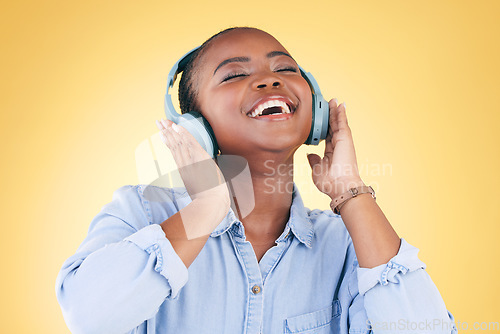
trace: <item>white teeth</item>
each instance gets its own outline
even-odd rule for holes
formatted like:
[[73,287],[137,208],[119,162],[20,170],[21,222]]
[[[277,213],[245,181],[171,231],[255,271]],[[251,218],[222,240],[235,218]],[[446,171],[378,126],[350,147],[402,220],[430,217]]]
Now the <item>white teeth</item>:
[[271,107],[280,107],[282,111],[282,113],[291,113],[291,111],[286,103],[282,101],[278,100],[271,100],[263,103],[257,106],[248,116],[251,117],[255,117],[262,114],[263,110],[264,110]]

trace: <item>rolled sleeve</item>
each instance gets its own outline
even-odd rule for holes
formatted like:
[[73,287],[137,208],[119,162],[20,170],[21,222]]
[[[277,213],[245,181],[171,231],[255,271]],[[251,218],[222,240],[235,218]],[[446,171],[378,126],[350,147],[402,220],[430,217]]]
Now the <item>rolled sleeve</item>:
[[390,283],[400,283],[401,276],[420,268],[425,269],[426,267],[425,263],[418,258],[419,249],[409,244],[401,237],[401,243],[399,251],[388,263],[372,268],[357,268],[359,292],[363,295],[377,284],[386,285]]
[[414,333],[450,333],[455,334],[457,331],[453,317],[447,309],[439,291],[429,275],[425,270],[426,266],[417,256],[419,250],[402,239],[399,251],[388,263],[372,268],[363,268],[357,267],[358,284],[359,292],[364,298],[364,306],[366,310],[368,328],[375,333],[399,333],[403,332]]
[[[181,289],[186,283],[188,278],[187,269],[172,247],[160,225],[153,222],[150,204],[143,194],[143,186],[123,186],[114,192],[112,201],[104,206],[90,224],[88,235],[75,253],[64,262],[56,280],[56,295],[69,329],[74,333],[127,333],[155,315],[166,298],[173,299],[178,296]],[[166,197],[164,205],[170,208],[174,205]]]
[[123,240],[133,243],[150,255],[156,258],[154,270],[166,278],[171,288],[171,298],[175,299],[181,289],[186,283],[188,279],[188,270],[173,248],[171,244],[165,235],[160,225],[154,224],[144,228]]

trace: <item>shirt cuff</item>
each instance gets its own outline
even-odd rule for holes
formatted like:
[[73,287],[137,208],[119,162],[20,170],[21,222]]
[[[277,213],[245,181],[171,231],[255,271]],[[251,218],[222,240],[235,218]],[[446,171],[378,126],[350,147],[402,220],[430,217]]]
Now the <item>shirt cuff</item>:
[[408,272],[414,271],[420,268],[425,269],[426,267],[425,263],[418,259],[418,255],[419,249],[409,244],[401,237],[401,244],[398,252],[388,263],[372,268],[357,268],[359,294],[363,295],[370,289],[379,283],[386,286],[389,282],[399,284],[399,279]]
[[124,240],[132,242],[151,256],[155,256],[156,258],[154,270],[166,278],[171,288],[171,298],[175,300],[180,290],[186,283],[188,279],[188,271],[186,267],[171,245],[160,225],[156,224],[152,224],[125,238]]

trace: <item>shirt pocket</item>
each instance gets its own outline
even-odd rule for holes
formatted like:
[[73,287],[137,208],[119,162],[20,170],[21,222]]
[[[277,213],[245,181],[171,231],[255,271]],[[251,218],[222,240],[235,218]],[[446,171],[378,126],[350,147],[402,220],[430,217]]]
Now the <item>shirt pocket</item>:
[[287,318],[285,321],[285,328],[284,333],[318,334],[337,333],[340,327],[340,322],[341,308],[339,300],[334,300],[334,302],[328,307],[317,311],[293,317]]

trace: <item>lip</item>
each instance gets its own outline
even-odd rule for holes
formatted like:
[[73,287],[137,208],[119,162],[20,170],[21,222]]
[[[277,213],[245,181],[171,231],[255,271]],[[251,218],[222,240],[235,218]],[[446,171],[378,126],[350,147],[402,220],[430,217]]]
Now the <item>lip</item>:
[[282,95],[268,95],[260,98],[254,102],[252,106],[246,113],[247,116],[252,112],[261,104],[271,100],[278,100],[283,102],[287,104],[291,110],[291,114],[295,113],[296,108],[296,104],[289,98]]
[[275,114],[260,116],[253,118],[252,119],[260,121],[272,121],[270,122],[277,121],[282,121],[287,120],[293,117],[294,114],[292,113],[288,113],[284,114]]

